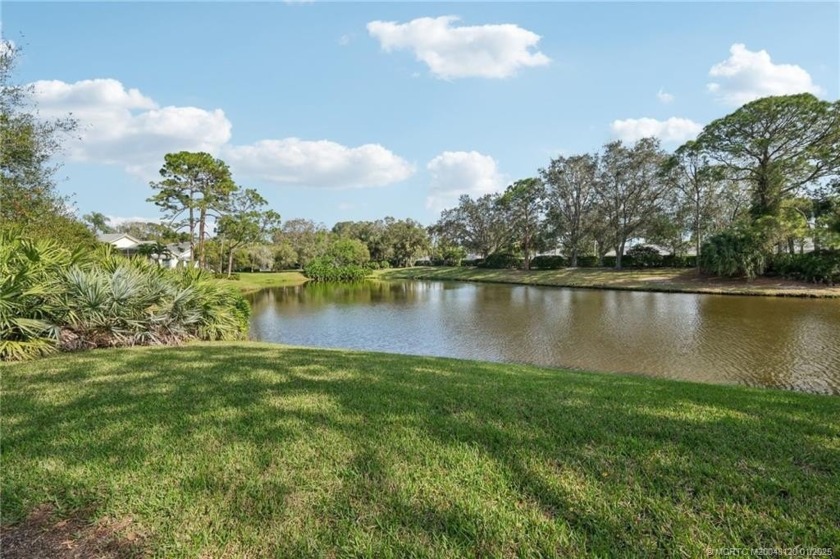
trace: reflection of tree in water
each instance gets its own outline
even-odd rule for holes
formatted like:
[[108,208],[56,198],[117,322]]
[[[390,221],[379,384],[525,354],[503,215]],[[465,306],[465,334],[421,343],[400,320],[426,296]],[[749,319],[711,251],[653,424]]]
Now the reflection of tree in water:
[[392,282],[369,281],[356,284],[311,284],[264,290],[252,296],[254,315],[252,334],[257,339],[309,345],[326,345],[394,352],[438,355],[485,360],[521,362],[595,370],[639,373],[698,381],[790,387],[815,391],[840,391],[840,301],[826,301],[552,288],[529,286],[412,281]]

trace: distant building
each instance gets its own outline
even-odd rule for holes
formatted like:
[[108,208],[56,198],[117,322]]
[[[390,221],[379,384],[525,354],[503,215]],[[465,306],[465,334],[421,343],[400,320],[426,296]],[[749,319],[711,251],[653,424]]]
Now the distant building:
[[[161,254],[153,253],[143,249],[144,245],[155,245],[156,241],[140,240],[130,235],[122,233],[101,234],[96,237],[99,241],[110,245],[123,254],[129,257],[143,255],[156,262],[161,266],[169,268],[188,267],[192,259],[192,252],[189,243],[176,243],[165,245],[166,250]],[[192,265],[197,267],[197,262]]]

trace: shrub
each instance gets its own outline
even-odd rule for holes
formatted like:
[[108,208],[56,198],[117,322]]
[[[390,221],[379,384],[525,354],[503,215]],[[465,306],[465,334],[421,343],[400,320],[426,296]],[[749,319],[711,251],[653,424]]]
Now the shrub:
[[380,269],[380,263],[377,261],[370,261],[366,263],[365,263],[364,267],[369,270],[375,270]]
[[593,255],[586,255],[584,256],[578,256],[577,263],[578,267],[598,267],[598,258]]
[[664,255],[662,258],[662,266],[669,268],[693,268],[697,266],[697,256],[681,255]]
[[487,257],[484,261],[477,265],[478,267],[496,269],[516,269],[521,268],[523,260],[521,257],[508,253],[495,253]]
[[[418,260],[414,262],[414,266],[431,266],[433,265],[432,261],[428,260]],[[443,264],[439,264],[437,265],[441,265]]]
[[773,256],[768,267],[767,273],[790,279],[830,285],[840,284],[840,250],[827,250],[825,251],[818,251],[802,254],[782,254]]
[[187,339],[222,340],[241,338],[247,333],[250,308],[246,300],[237,290],[214,280],[211,274],[197,270],[176,271],[164,269],[142,259],[127,259],[106,248],[96,251],[72,252],[48,241],[31,241],[0,236],[0,360],[27,360],[62,349],[67,350],[112,346],[176,343]]
[[461,261],[460,265],[464,267],[480,267],[484,260],[480,258],[476,259],[465,259]]
[[[627,251],[622,263],[626,267],[648,268],[661,267],[663,264],[663,258],[655,248],[647,245],[636,245]],[[624,262],[629,257],[630,262]]]
[[700,259],[701,269],[705,272],[724,277],[745,277],[751,279],[764,273],[769,253],[766,243],[760,233],[748,228],[738,228],[721,232],[709,238],[702,246]]
[[555,255],[541,255],[533,258],[530,263],[530,267],[533,269],[560,269],[567,266],[566,260],[563,256]]
[[61,289],[60,272],[82,259],[82,253],[74,253],[52,240],[33,240],[18,238],[12,233],[0,233],[0,360],[20,360],[31,359],[57,351],[60,328],[57,321],[64,314],[55,297]]
[[379,265],[380,269],[389,269],[391,266],[389,261],[387,260],[383,260],[379,262]]
[[314,281],[321,282],[345,282],[358,281],[364,279],[368,274],[368,270],[361,266],[355,265],[337,266],[326,260],[319,258],[305,266],[303,272],[306,277]]

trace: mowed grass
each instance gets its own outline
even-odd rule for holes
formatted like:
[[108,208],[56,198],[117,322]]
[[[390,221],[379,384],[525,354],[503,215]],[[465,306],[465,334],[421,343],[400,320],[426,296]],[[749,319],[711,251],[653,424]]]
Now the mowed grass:
[[229,280],[225,279],[219,280],[236,288],[245,293],[249,293],[272,287],[279,287],[291,285],[298,285],[306,282],[307,278],[299,271],[287,271],[283,272],[253,272],[255,273],[244,272],[238,273],[240,280]]
[[616,270],[608,268],[570,268],[555,270],[515,270],[483,269],[471,267],[415,267],[403,269],[392,269],[374,272],[380,279],[413,279],[467,281],[549,286],[664,292],[682,292],[741,295],[812,297],[840,297],[840,286],[824,286],[775,278],[758,278],[754,280],[713,278],[699,275],[696,269],[634,269]]
[[149,555],[165,557],[416,557],[699,556],[709,547],[836,547],[840,539],[840,398],[770,390],[703,385],[634,377],[444,359],[239,343],[96,351],[2,366],[2,522],[7,528],[44,503],[55,506],[57,518],[83,510],[89,519],[128,519]]

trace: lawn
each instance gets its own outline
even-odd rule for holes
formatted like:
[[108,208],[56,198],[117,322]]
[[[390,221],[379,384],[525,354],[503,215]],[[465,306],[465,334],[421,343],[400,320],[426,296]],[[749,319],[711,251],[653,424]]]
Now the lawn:
[[166,557],[414,557],[699,556],[709,547],[830,547],[840,540],[840,398],[762,389],[703,385],[619,375],[563,371],[535,367],[370,353],[298,348],[246,343],[92,351],[2,367],[2,524],[7,541],[47,529],[63,547],[83,546],[94,537],[109,539],[110,557],[138,554]]
[[220,280],[225,283],[229,284],[239,289],[244,293],[249,293],[272,287],[278,287],[290,285],[300,285],[308,280],[300,271],[287,271],[283,272],[256,272],[252,273],[246,272],[238,273],[240,280]]
[[403,279],[446,280],[504,283],[551,286],[666,292],[685,292],[719,294],[809,297],[840,297],[840,286],[829,287],[775,278],[758,278],[754,280],[712,278],[700,276],[695,269],[635,269],[617,270],[606,268],[570,268],[555,270],[516,270],[484,269],[469,267],[415,267],[403,269],[393,269],[375,272],[380,279]]

